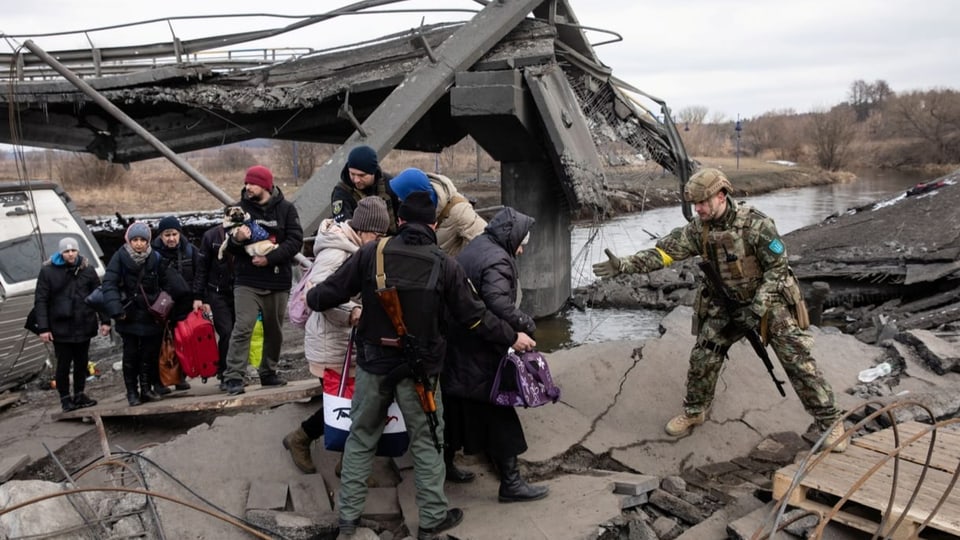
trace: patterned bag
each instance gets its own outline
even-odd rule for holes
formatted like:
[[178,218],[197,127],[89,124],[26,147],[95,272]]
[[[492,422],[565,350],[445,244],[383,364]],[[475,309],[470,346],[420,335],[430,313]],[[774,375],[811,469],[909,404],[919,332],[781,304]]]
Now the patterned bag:
[[560,389],[554,383],[545,359],[539,351],[528,351],[519,355],[511,348],[506,355],[502,358],[495,377],[489,401],[497,405],[519,407],[538,407],[549,402],[554,403],[560,398]]

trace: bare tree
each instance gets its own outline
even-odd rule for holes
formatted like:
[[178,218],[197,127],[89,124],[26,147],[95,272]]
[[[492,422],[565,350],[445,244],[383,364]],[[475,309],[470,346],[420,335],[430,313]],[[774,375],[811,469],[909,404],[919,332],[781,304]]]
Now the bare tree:
[[697,105],[686,107],[680,110],[677,117],[678,122],[681,123],[691,125],[698,125],[703,123],[707,116],[708,112],[708,108],[706,106]]
[[105,187],[118,183],[125,174],[126,170],[123,165],[120,165],[100,159],[94,155],[86,153],[75,152],[61,157],[57,165],[58,174],[60,183],[66,190],[74,186],[91,187]]
[[892,127],[901,134],[921,139],[930,150],[930,159],[937,163],[951,163],[960,159],[960,92],[948,89],[917,91],[901,95],[891,102],[890,111]]
[[855,122],[856,114],[851,106],[839,105],[828,111],[814,112],[811,116],[809,132],[814,150],[814,155],[817,165],[827,170],[834,171],[841,169],[850,158],[850,147],[856,136]]
[[272,162],[277,172],[293,179],[295,183],[300,184],[299,180],[309,179],[318,167],[335,152],[337,146],[330,144],[312,143],[296,141],[276,140],[271,143],[270,153]]
[[874,112],[878,109],[895,94],[889,86],[886,81],[877,79],[874,83],[868,83],[863,80],[856,80],[851,85],[849,96],[849,103],[855,112],[857,122],[863,122]]

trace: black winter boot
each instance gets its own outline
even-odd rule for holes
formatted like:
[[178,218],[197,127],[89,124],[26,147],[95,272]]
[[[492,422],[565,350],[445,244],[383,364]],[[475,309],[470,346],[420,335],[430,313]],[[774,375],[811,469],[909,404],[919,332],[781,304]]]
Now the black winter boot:
[[82,392],[75,395],[73,399],[75,405],[79,408],[83,408],[95,406],[98,402],[88,397],[85,393]]
[[159,401],[162,399],[161,395],[156,392],[151,384],[147,375],[141,373],[140,378],[140,399],[143,403],[154,401]]
[[446,480],[455,483],[469,483],[475,479],[475,473],[470,471],[457,468],[454,461],[455,454],[455,450],[445,447],[444,450],[444,459],[446,470]]
[[60,401],[61,401],[61,405],[63,412],[69,412],[75,410],[79,408],[74,402],[70,395],[61,396]]
[[136,376],[132,369],[125,365],[124,366],[123,371],[124,381],[128,403],[131,406],[137,406],[141,404],[138,387],[138,381]]
[[521,477],[516,456],[498,459],[496,463],[500,474],[500,482],[498,498],[499,502],[523,502],[541,499],[547,496],[549,489],[545,486],[530,485]]

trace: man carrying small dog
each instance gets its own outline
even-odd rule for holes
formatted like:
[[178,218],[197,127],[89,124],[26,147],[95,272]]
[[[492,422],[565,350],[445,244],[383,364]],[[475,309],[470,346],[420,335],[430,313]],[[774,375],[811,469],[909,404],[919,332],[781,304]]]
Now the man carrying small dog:
[[244,378],[253,330],[257,320],[258,312],[262,314],[263,334],[263,353],[259,371],[261,386],[281,386],[287,383],[277,375],[276,370],[283,339],[281,328],[292,281],[292,263],[302,247],[303,233],[298,214],[293,204],[285,199],[279,188],[274,185],[271,170],[258,164],[246,171],[240,205],[253,221],[267,231],[277,248],[264,255],[249,255],[243,246],[253,241],[250,227],[243,225],[226,239],[227,249],[235,258],[235,279],[234,296],[236,316],[228,350],[224,380],[227,393],[233,395],[244,393]]

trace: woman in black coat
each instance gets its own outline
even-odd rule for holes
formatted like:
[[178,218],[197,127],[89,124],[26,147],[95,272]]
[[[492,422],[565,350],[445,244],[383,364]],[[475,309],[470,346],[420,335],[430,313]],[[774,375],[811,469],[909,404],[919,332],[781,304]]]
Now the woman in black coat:
[[[43,263],[37,281],[34,304],[40,339],[46,343],[52,343],[57,361],[55,379],[62,407],[65,412],[79,408],[94,406],[97,402],[84,394],[88,371],[90,339],[97,334],[98,314],[83,300],[100,285],[100,279],[95,270],[84,257],[79,254],[77,239],[66,237],[59,242],[59,252]],[[110,330],[109,320],[105,320],[100,327],[101,334],[108,335]],[[71,365],[73,376],[73,397],[70,392]]]
[[156,299],[162,289],[175,298],[190,294],[190,288],[180,275],[172,268],[161,264],[161,257],[150,246],[150,229],[144,222],[134,222],[128,229],[125,236],[126,242],[112,257],[107,267],[103,285],[105,312],[115,320],[116,328],[123,340],[122,367],[128,402],[131,406],[138,405],[143,401],[153,401],[161,399],[152,387],[160,382],[153,380],[154,365],[158,363],[163,330],[165,322],[156,319],[147,309]]
[[[462,447],[467,454],[484,452],[493,460],[500,474],[499,501],[506,502],[537,500],[547,495],[547,487],[527,484],[520,475],[516,457],[528,449],[522,427],[515,408],[494,405],[489,398],[500,360],[508,352],[499,345],[481,340],[475,335],[452,327],[441,384],[445,411],[445,459],[447,466],[447,479],[456,482],[471,481],[474,474],[455,468],[453,461],[454,452]],[[532,318],[518,308],[519,298],[517,256],[521,254],[535,219],[506,206],[489,223],[482,234],[470,242],[457,258],[491,313],[510,324],[515,331],[532,334],[536,327]]]

